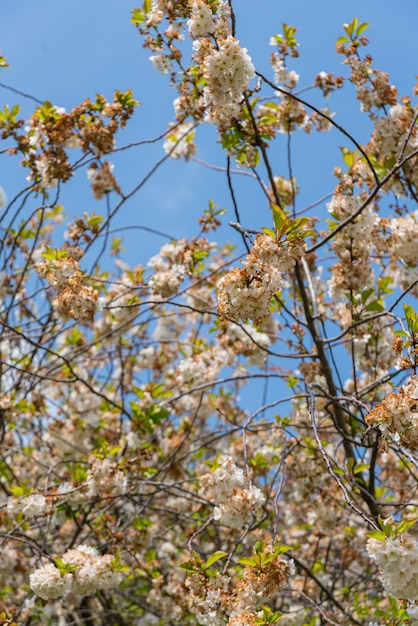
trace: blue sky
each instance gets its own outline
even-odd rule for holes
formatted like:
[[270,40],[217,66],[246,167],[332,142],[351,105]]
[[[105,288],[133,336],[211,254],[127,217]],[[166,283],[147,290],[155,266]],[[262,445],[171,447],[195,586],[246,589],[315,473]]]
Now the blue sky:
[[[170,90],[167,78],[156,71],[148,60],[149,51],[143,50],[141,40],[130,20],[130,12],[136,5],[134,0],[74,0],[68,4],[49,0],[29,1],[18,0],[3,4],[0,28],[0,46],[12,67],[0,73],[0,81],[68,109],[99,92],[110,98],[114,89],[132,89],[142,105],[118,144],[150,138],[163,132],[173,117],[172,101],[176,94]],[[300,87],[308,86],[319,71],[324,70],[339,74],[344,73],[340,58],[335,52],[335,40],[342,32],[341,23],[350,21],[355,15],[371,24],[368,34],[375,66],[388,72],[402,95],[410,94],[418,69],[416,46],[416,25],[418,21],[418,4],[410,0],[374,0],[345,2],[300,0],[290,2],[237,0],[236,4],[237,36],[249,52],[257,67],[272,76],[268,62],[272,48],[267,45],[270,36],[280,31],[282,21],[299,27],[300,56],[291,67],[301,75]],[[196,221],[210,198],[229,210],[227,218],[233,219],[231,204],[223,175],[194,164],[170,160],[120,214],[118,225],[139,224],[161,228],[176,237],[194,234]],[[338,146],[348,143],[334,131],[314,137],[299,131],[294,136],[294,167],[301,190],[299,209],[333,190],[334,180],[330,173],[335,164],[341,164]],[[132,188],[163,153],[160,144],[123,153],[111,158],[116,165],[115,173],[125,190]],[[336,120],[362,141],[366,141],[369,127],[366,115],[359,115],[359,105],[349,86],[324,103],[337,112]],[[270,216],[258,190],[250,180],[241,177],[236,187],[244,224],[252,229],[270,225]],[[100,211],[102,205],[92,198],[87,182],[79,176],[64,189],[63,201],[67,214]],[[198,132],[199,158],[218,165],[225,165],[224,156],[217,143],[214,128],[201,128]],[[8,157],[2,156],[0,182],[10,199],[23,186],[25,174]],[[143,263],[160,245],[148,237],[140,238],[138,231],[127,236]],[[30,114],[33,105],[0,87],[0,106],[23,101],[25,116]],[[282,162],[284,138],[273,158],[275,174],[288,174]]]

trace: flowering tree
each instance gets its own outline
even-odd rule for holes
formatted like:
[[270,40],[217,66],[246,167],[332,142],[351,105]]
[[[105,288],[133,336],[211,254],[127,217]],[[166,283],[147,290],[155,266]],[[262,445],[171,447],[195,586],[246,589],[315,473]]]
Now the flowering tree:
[[[1,191],[0,353],[1,483],[0,624],[241,626],[345,624],[418,624],[418,544],[413,535],[418,477],[418,318],[412,302],[418,295],[418,210],[418,147],[417,112],[408,95],[402,97],[365,51],[367,24],[355,20],[345,25],[336,46],[345,66],[346,77],[319,72],[310,87],[324,99],[349,81],[372,128],[368,142],[361,144],[335,121],[332,112],[305,99],[292,63],[299,53],[295,27],[284,24],[281,34],[272,33],[271,74],[258,72],[237,38],[233,3],[222,0],[146,0],[131,16],[155,67],[168,76],[175,92],[175,119],[160,138],[165,154],[152,171],[168,158],[194,160],[196,128],[203,124],[215,125],[226,159],[224,168],[234,219],[230,224],[242,239],[238,249],[222,240],[224,213],[212,200],[202,213],[194,238],[168,239],[153,258],[131,267],[116,218],[149,178],[123,190],[113,171],[112,155],[138,144],[118,146],[117,136],[128,125],[138,103],[130,91],[84,101],[69,112],[48,102],[38,103],[29,119],[21,119],[18,105],[0,111],[3,158],[15,159],[27,180],[20,193],[8,201]],[[290,142],[298,129],[311,133],[332,130],[344,139],[343,166],[334,166],[335,188],[324,215],[321,202],[300,214],[296,208],[298,189]],[[67,216],[60,199],[68,180],[88,176],[98,211]],[[236,189],[246,175],[268,209],[255,232],[241,221]],[[276,138],[288,144],[288,164],[278,166],[272,155]]]

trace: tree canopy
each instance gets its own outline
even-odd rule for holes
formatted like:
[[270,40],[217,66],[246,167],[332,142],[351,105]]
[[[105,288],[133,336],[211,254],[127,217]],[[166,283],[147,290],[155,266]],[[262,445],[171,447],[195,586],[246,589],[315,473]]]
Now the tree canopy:
[[[155,69],[164,75],[172,91],[173,113],[158,135],[139,136],[135,123],[142,123],[139,96],[132,90],[115,90],[112,97],[97,93],[68,108],[1,83],[15,101],[0,110],[1,157],[22,181],[16,195],[0,187],[0,480],[1,492],[0,625],[285,626],[418,624],[418,543],[416,539],[418,467],[418,313],[414,312],[418,289],[418,174],[417,83],[403,94],[369,54],[368,24],[355,17],[343,25],[334,51],[341,62],[341,76],[321,69],[312,77],[299,76],[295,68],[300,53],[297,27],[284,22],[265,44],[265,63],[259,68],[239,37],[239,4],[229,0],[146,0],[131,12],[131,24]],[[191,173],[214,174],[227,192],[225,207],[218,202],[216,184],[211,197],[202,197],[199,217],[192,225],[188,215],[176,227],[185,233],[173,237],[156,207],[139,210],[142,192],[153,179],[166,195],[165,165],[182,160]],[[297,136],[315,144],[316,158],[333,157],[333,185],[307,206],[302,203],[299,174],[305,167]],[[366,141],[338,121],[332,98],[343,92],[365,121]],[[222,164],[201,159],[199,150],[208,140],[218,144]],[[5,49],[0,59],[2,77],[13,76]],[[66,205],[66,189],[73,188],[79,201]],[[247,215],[246,192],[258,208]],[[141,160],[140,177],[130,167]]]

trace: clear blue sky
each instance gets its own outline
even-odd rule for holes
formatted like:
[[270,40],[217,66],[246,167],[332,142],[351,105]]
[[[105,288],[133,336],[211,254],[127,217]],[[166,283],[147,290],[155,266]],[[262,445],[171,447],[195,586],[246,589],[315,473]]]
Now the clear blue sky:
[[[169,89],[167,78],[158,73],[148,61],[149,51],[143,50],[141,40],[130,20],[130,10],[136,6],[135,0],[72,0],[71,4],[48,0],[30,1],[17,0],[2,4],[0,27],[0,46],[12,68],[1,72],[0,81],[68,109],[98,92],[110,98],[114,89],[132,89],[142,105],[123,138],[125,142],[149,138],[161,133],[173,117],[172,101],[176,94]],[[418,22],[418,3],[411,0],[399,0],[395,3],[384,0],[320,1],[236,0],[237,36],[249,52],[258,68],[268,71],[269,37],[281,30],[281,23],[285,22],[299,27],[300,57],[292,66],[301,76],[300,87],[309,86],[317,72],[324,70],[339,74],[344,72],[340,57],[335,52],[335,40],[342,32],[341,23],[350,21],[355,15],[371,24],[368,34],[376,67],[389,72],[392,82],[398,86],[402,95],[410,93],[418,68],[416,44],[416,26]],[[231,210],[231,204],[223,176],[196,165],[170,160],[125,209],[118,219],[121,226],[132,223],[160,227],[177,237],[195,232],[196,219],[207,204],[208,198]],[[333,165],[341,162],[338,145],[348,143],[334,132],[313,138],[299,131],[294,139],[294,167],[302,191],[300,209],[332,190],[334,180],[330,175]],[[113,158],[116,165],[115,173],[126,190],[134,186],[163,153],[161,144],[145,149],[140,148]],[[350,88],[328,100],[329,107],[338,112],[337,121],[345,126],[361,141],[366,141],[368,125]],[[269,225],[270,218],[257,189],[246,182],[237,190],[245,226],[257,228]],[[62,199],[67,213],[100,212],[101,204],[92,198],[87,182],[80,178],[68,184]],[[199,157],[219,165],[226,163],[212,128],[198,131]],[[7,156],[1,159],[0,182],[10,199],[22,186],[25,177]],[[158,242],[142,237],[138,248],[138,233],[130,235],[136,255],[140,248],[142,262],[157,250]],[[0,107],[23,100],[0,88]],[[278,156],[274,173],[287,175]],[[26,115],[32,110],[32,103],[23,101]],[[232,210],[227,217],[233,219]]]

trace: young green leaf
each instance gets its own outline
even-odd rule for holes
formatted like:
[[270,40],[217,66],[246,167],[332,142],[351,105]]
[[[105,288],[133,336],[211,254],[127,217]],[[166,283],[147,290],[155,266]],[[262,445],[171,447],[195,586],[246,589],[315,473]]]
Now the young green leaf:
[[218,551],[214,553],[206,560],[206,561],[203,566],[204,568],[208,568],[216,562],[224,557],[228,555],[228,553],[223,551]]

